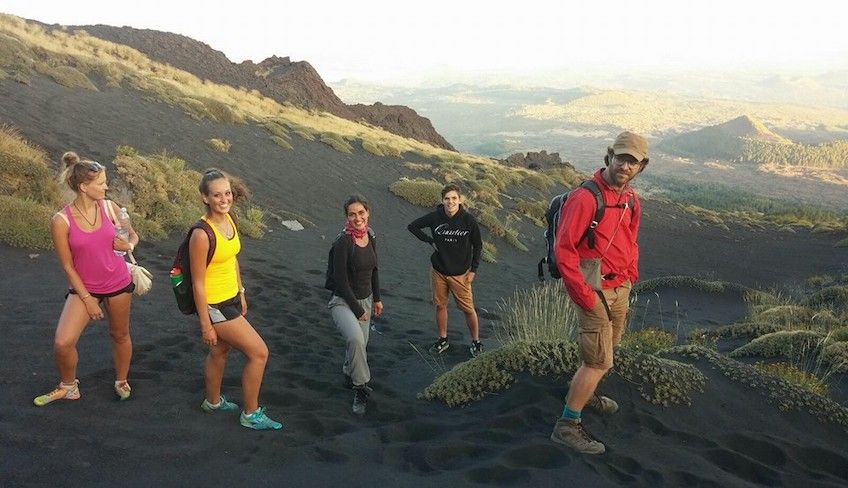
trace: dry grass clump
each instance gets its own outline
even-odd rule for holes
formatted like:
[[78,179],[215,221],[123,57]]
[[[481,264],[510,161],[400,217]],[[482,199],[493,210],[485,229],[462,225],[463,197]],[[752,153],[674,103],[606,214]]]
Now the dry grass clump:
[[441,202],[441,192],[443,185],[435,180],[419,178],[410,179],[406,178],[402,178],[389,186],[389,190],[394,194],[415,205],[423,207],[433,207],[437,205]]
[[338,151],[344,153],[348,154],[352,154],[352,147],[343,137],[336,134],[329,133],[321,135],[320,142],[324,143]]
[[52,240],[50,230],[50,221],[56,210],[43,204],[31,200],[18,198],[6,195],[0,195],[0,242],[13,247],[28,249],[52,249]]
[[53,66],[43,63],[37,63],[36,66],[37,71],[50,77],[59,84],[69,88],[79,88],[88,90],[97,91],[96,87],[87,76],[72,66],[61,65],[57,66]]
[[688,345],[674,347],[669,353],[677,354],[699,360],[704,360],[711,366],[719,370],[730,379],[766,396],[770,402],[777,404],[778,408],[782,410],[800,410],[809,412],[823,422],[832,422],[848,430],[848,409],[828,398],[817,395],[810,395],[809,391],[792,384],[783,379],[765,374],[754,367],[731,359],[711,350],[695,346]]
[[225,139],[215,138],[207,140],[208,145],[216,151],[224,153],[228,153],[232,146],[231,142]]
[[494,335],[501,343],[575,340],[578,323],[573,303],[565,292],[561,283],[557,280],[534,285],[528,289],[516,291],[512,297],[502,300],[498,303],[501,319],[494,329]]
[[52,215],[62,204],[62,192],[60,184],[51,176],[51,171],[48,166],[48,158],[45,152],[25,141],[15,129],[9,126],[0,126],[0,206],[0,242],[16,247],[39,249],[48,249],[52,247],[52,239],[50,233],[50,220]]
[[516,209],[536,225],[540,227],[546,227],[545,214],[550,204],[542,201],[533,201],[520,199],[516,199]]
[[[120,146],[114,163],[118,177],[111,185],[120,202],[128,208],[133,218],[133,224],[142,236],[147,239],[157,239],[166,237],[170,233],[184,233],[205,211],[198,193],[197,185],[201,177],[200,173],[186,168],[184,160],[164,154],[147,156],[139,154],[134,148],[127,146]],[[253,238],[261,238],[265,231],[264,214],[260,208],[249,206],[237,206],[234,212],[239,219],[238,228],[240,233]]]
[[495,216],[494,210],[490,207],[481,209],[477,216],[478,222],[489,230],[491,234],[501,238],[514,247],[522,251],[528,251],[528,248],[521,242],[519,234],[517,230],[506,225],[503,220]]
[[201,175],[195,171],[186,169],[184,161],[166,154],[149,156],[140,155],[132,147],[120,146],[114,163],[119,180],[112,183],[113,190],[119,196],[115,198],[128,208],[133,218],[133,224],[144,238],[154,239],[163,238],[172,232],[182,233],[191,226],[204,211],[197,188]]
[[690,288],[710,293],[714,293],[718,294],[728,292],[738,293],[748,302],[753,304],[766,303],[774,303],[777,299],[775,295],[738,284],[721,281],[709,281],[689,276],[678,276],[668,276],[639,281],[633,288],[633,292],[640,293],[657,290],[663,288]]
[[380,145],[371,141],[363,140],[361,145],[363,149],[367,152],[377,156],[385,156],[384,152]]
[[285,150],[289,150],[293,149],[288,139],[276,135],[272,135],[271,140],[277,145]]
[[621,347],[636,352],[647,354],[655,354],[660,351],[674,346],[676,340],[673,334],[669,332],[659,329],[650,327],[635,331],[626,333],[622,338]]
[[791,384],[820,396],[828,396],[828,387],[818,377],[799,368],[791,364],[783,362],[771,363],[756,362],[753,366],[758,370],[766,374],[783,380]]

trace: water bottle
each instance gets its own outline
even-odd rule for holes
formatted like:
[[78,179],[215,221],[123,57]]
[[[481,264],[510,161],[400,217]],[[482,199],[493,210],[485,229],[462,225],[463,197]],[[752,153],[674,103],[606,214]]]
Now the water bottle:
[[180,286],[183,280],[183,274],[181,268],[175,267],[171,269],[169,274],[172,288],[176,288]]
[[[129,242],[129,238],[130,220],[129,215],[125,207],[121,207],[116,228],[116,232],[118,237],[123,240]],[[114,250],[115,254],[119,256],[125,256],[127,252],[123,251]]]

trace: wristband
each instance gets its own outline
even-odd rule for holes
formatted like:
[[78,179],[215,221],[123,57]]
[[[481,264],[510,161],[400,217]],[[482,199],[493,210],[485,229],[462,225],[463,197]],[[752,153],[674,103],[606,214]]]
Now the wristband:
[[88,298],[92,296],[90,294],[86,294],[88,295],[82,296],[79,298],[83,301]]
[[245,294],[245,288],[243,287],[242,286],[239,290],[239,294]]

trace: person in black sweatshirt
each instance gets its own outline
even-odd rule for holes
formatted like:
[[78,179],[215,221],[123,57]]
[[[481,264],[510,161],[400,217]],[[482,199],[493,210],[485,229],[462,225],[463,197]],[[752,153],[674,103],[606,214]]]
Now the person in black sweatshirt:
[[346,219],[344,231],[335,241],[332,250],[332,275],[325,286],[333,290],[333,294],[328,305],[335,325],[346,341],[346,352],[342,370],[345,376],[346,386],[354,390],[353,413],[364,415],[371,388],[367,385],[371,378],[366,349],[368,343],[371,317],[379,317],[384,309],[380,295],[375,237],[369,226],[369,206],[367,200],[360,195],[351,195],[344,204]]
[[[447,308],[449,294],[453,295],[458,308],[464,313],[472,341],[470,351],[473,357],[482,352],[482,344],[479,337],[479,322],[473,303],[472,284],[479,265],[482,248],[482,240],[478,224],[474,216],[467,212],[461,204],[461,192],[456,184],[448,184],[441,191],[442,203],[432,212],[417,219],[408,225],[408,230],[420,240],[431,245],[435,250],[431,256],[431,283],[439,337],[430,350],[439,354],[448,349],[447,328],[448,315]],[[421,230],[429,227],[430,235]]]

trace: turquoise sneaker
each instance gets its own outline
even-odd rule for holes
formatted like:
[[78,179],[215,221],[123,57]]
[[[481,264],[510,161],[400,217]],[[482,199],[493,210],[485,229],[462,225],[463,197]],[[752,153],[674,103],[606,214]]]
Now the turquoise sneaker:
[[227,400],[223,394],[220,396],[220,400],[218,404],[214,404],[210,403],[206,398],[201,405],[202,410],[207,413],[211,413],[223,411],[234,411],[239,409],[239,406],[236,404]]
[[240,421],[241,425],[255,430],[278,430],[282,428],[282,424],[271,419],[265,414],[265,407],[260,407],[255,411],[248,415],[242,411],[240,415]]

